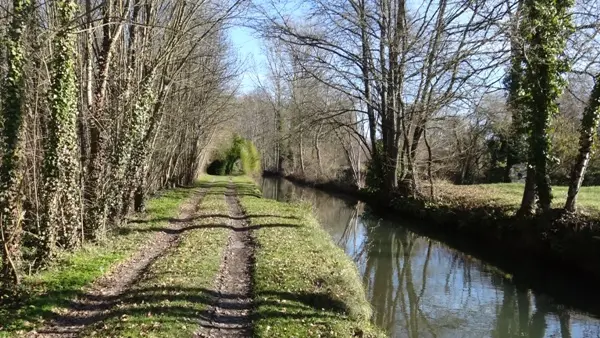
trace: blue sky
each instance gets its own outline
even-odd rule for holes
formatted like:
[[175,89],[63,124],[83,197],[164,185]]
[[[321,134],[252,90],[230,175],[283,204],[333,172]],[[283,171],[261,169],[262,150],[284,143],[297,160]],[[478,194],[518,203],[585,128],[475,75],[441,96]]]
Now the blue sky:
[[246,93],[252,91],[257,85],[256,80],[257,76],[263,77],[265,73],[260,70],[265,68],[265,64],[266,58],[263,52],[261,38],[256,37],[254,32],[248,28],[240,26],[236,26],[229,29],[229,38],[233,47],[233,51],[238,54],[238,59],[242,64],[242,72],[240,93]]

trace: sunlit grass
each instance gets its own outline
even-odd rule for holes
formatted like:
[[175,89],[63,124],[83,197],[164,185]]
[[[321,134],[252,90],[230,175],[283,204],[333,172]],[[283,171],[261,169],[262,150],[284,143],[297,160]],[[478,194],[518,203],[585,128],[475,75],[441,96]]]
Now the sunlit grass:
[[[125,234],[116,234],[96,245],[89,244],[74,252],[65,252],[50,266],[45,270],[24,278],[18,301],[3,300],[6,305],[0,307],[0,337],[22,336],[25,332],[33,329],[43,324],[46,319],[54,316],[57,311],[68,306],[70,300],[79,293],[81,289],[109,271],[114,266],[128,257],[151,236],[152,232],[138,231],[129,231]],[[147,212],[144,216],[137,218],[145,222],[131,224],[127,227],[133,230],[165,226],[168,219],[177,215],[179,205],[192,194],[193,189],[175,189],[164,192],[160,197],[148,201]]]
[[[257,228],[254,232],[257,244],[255,257],[256,265],[254,276],[255,312],[254,337],[378,337],[379,333],[370,324],[371,309],[366,297],[355,265],[340,248],[336,246],[314,218],[310,207],[306,205],[284,203],[250,196],[241,197],[242,205],[250,221],[250,225]],[[249,184],[248,178],[239,177],[234,179],[235,184]]]
[[221,263],[223,248],[226,247],[229,230],[221,226],[227,224],[228,218],[222,216],[228,214],[228,208],[223,195],[225,188],[218,185],[210,189],[202,201],[192,228],[182,233],[182,240],[178,247],[159,259],[151,267],[142,280],[123,296],[118,307],[111,309],[107,318],[86,329],[83,336],[112,337],[192,337],[198,329],[198,320],[211,302],[211,291]]
[[[524,188],[524,184],[520,183],[503,183],[471,185],[455,185],[448,182],[436,182],[436,192],[442,201],[457,201],[461,203],[474,204],[480,205],[491,204],[499,206],[506,206],[515,211],[520,205]],[[589,214],[595,217],[600,217],[600,186],[591,186],[589,187],[582,187],[579,193],[577,203],[581,212]],[[559,208],[563,206],[566,200],[568,189],[566,186],[555,186],[553,189],[554,200],[553,201],[553,207]]]

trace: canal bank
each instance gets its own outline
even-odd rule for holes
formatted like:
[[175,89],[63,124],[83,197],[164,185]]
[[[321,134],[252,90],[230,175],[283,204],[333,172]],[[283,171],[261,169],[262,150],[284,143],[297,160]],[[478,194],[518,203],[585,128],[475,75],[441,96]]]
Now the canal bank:
[[471,251],[459,250],[457,246],[412,230],[420,228],[424,222],[411,219],[386,216],[353,199],[294,184],[286,180],[265,178],[261,186],[265,197],[286,201],[303,200],[312,204],[320,222],[330,235],[358,266],[370,301],[374,309],[374,322],[388,331],[392,337],[594,337],[600,336],[599,306],[600,300],[596,286],[591,283],[576,283],[559,272],[537,266],[524,264],[520,270],[509,275],[510,260],[504,260],[505,264],[497,265],[498,260],[481,259]]
[[355,265],[317,223],[309,206],[296,203],[284,203],[262,198],[256,184],[248,177],[203,176],[194,186],[164,191],[159,198],[151,200],[146,214],[135,215],[111,234],[107,245],[94,245],[65,253],[59,263],[45,270],[27,277],[18,296],[0,296],[0,337],[319,337],[353,337],[376,338],[384,336],[370,321],[372,312]]
[[[315,182],[299,177],[287,176],[286,179],[298,184],[338,194],[343,194],[362,201],[380,213],[394,217],[400,216],[423,221],[414,230],[450,243],[487,259],[500,260],[512,271],[511,265],[521,266],[524,259],[528,265],[534,264],[575,277],[583,283],[600,282],[600,220],[589,216],[564,214],[556,209],[546,215],[523,219],[515,217],[513,207],[495,203],[490,204],[470,203],[448,199],[442,201],[432,202],[397,195],[392,198],[381,198],[375,194],[331,182]],[[279,177],[273,173],[266,173],[268,177]]]
[[307,204],[280,202],[270,199],[260,198],[261,192],[250,178],[243,176],[233,177],[245,219],[252,230],[256,249],[254,257],[253,282],[254,307],[253,312],[254,337],[384,337],[381,333],[371,325],[372,310],[367,300],[356,266],[332,240],[319,224],[313,215],[312,209]]

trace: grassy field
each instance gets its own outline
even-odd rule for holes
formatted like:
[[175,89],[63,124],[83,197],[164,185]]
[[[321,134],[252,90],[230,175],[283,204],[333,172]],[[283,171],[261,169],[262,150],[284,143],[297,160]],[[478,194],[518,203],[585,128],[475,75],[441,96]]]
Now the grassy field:
[[[519,207],[522,197],[524,186],[522,183],[505,183],[473,185],[456,185],[446,182],[439,182],[436,186],[436,192],[442,201],[456,201],[461,203],[482,205],[487,204],[492,204],[500,206],[505,206],[510,210],[515,210]],[[595,217],[600,217],[600,186],[594,186],[592,187],[582,187],[578,196],[578,207],[581,212],[591,215]],[[552,205],[557,208],[563,207],[567,197],[568,187],[562,186],[553,187],[554,200]]]
[[255,312],[254,337],[376,337],[380,335],[370,324],[371,308],[366,298],[355,264],[331,240],[329,236],[319,225],[313,216],[310,206],[285,203],[254,197],[253,184],[248,178],[236,177],[235,181],[238,186],[243,186],[246,193],[242,193],[241,202],[251,226],[256,228],[254,234],[257,245],[255,257],[256,262],[254,276]]

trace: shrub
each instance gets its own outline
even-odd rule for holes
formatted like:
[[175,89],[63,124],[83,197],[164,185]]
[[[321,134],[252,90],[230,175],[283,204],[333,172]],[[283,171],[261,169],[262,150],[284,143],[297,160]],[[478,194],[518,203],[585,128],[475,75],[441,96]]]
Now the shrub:
[[243,174],[250,175],[255,174],[260,170],[261,164],[260,154],[255,146],[252,142],[237,135],[235,135],[230,146],[216,155],[216,159],[208,166],[207,171],[208,174],[217,175],[222,175]]

